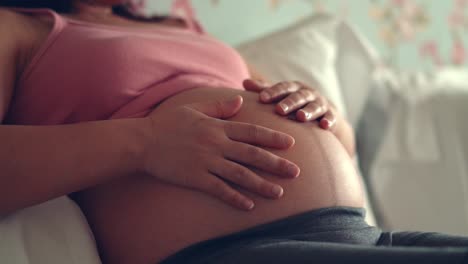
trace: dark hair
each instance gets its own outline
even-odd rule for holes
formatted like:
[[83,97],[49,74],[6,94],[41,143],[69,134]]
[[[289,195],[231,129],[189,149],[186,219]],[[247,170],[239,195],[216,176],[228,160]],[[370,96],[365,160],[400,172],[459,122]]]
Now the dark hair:
[[[72,0],[0,0],[0,7],[9,7],[32,8],[48,8],[53,10],[59,13],[69,13],[73,11]],[[140,15],[135,14],[129,11],[129,9],[124,5],[119,5],[112,8],[114,13],[115,14],[127,18],[140,21],[153,22],[158,22],[164,20],[169,17],[165,16],[154,16],[148,17]]]

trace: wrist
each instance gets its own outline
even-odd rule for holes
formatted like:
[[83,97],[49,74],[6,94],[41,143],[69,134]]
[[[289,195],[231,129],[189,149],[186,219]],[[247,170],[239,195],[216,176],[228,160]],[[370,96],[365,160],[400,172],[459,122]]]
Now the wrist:
[[134,119],[129,119],[127,120],[124,138],[122,141],[123,145],[122,150],[122,156],[123,162],[125,169],[130,175],[137,174],[141,174],[145,173],[145,158],[149,144],[150,136],[150,127],[148,118],[136,118]]

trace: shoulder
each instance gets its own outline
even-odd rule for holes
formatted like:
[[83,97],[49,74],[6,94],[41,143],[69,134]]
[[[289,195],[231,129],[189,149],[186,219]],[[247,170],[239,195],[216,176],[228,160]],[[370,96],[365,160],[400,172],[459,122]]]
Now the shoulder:
[[6,45],[9,43],[14,43],[15,47],[19,49],[29,49],[34,46],[43,35],[46,34],[51,26],[51,22],[44,21],[39,18],[28,13],[19,12],[12,9],[4,8],[0,7],[0,37],[0,45]]
[[24,18],[19,14],[11,10],[3,8],[0,8],[0,34],[2,37],[0,40],[0,48],[14,48],[12,47],[18,48],[19,41],[21,40],[22,34],[22,26],[24,23]]
[[40,42],[43,32],[46,32],[47,28],[36,17],[9,9],[5,8],[0,8],[0,51],[5,57],[5,54],[14,54],[15,59],[15,63],[17,63],[17,68],[20,73],[25,66],[29,61],[31,55]]
[[4,7],[0,7],[0,19],[3,21],[7,21],[9,19],[14,19],[20,15],[16,12],[10,9]]
[[0,28],[5,28],[9,26],[16,25],[19,23],[25,23],[27,20],[27,16],[11,9],[0,7]]
[[31,26],[34,23],[32,18],[30,16],[5,8],[0,8],[0,34],[3,40],[15,41],[15,40],[19,41],[22,39],[30,32]]

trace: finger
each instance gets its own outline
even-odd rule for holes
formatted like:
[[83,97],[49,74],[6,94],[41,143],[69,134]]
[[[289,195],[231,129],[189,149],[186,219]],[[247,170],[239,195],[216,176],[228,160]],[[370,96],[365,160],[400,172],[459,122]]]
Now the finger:
[[222,162],[218,162],[212,166],[210,171],[223,179],[227,180],[244,188],[252,192],[263,196],[267,198],[280,198],[283,194],[283,190],[281,186],[272,183],[267,181],[250,170],[243,166],[231,161],[225,160]]
[[263,83],[260,81],[252,79],[247,79],[243,81],[243,86],[246,90],[256,92],[260,92],[268,87],[269,86],[265,83]]
[[308,103],[316,99],[317,98],[314,92],[310,89],[307,88],[303,88],[289,95],[278,104],[277,104],[276,108],[276,112],[277,112],[282,115],[286,115],[302,107]]
[[234,141],[238,141],[250,144],[254,144],[260,146],[276,148],[281,149],[286,149],[294,145],[294,138],[287,134],[267,128],[247,123],[229,121],[225,123],[224,128],[227,137]]
[[294,178],[298,176],[300,172],[299,167],[295,164],[283,158],[279,157],[268,151],[258,147],[243,143],[237,142],[232,142],[228,146],[224,152],[224,155],[227,159],[250,166],[254,167],[263,171],[269,172],[285,178]]
[[268,89],[264,89],[260,94],[260,100],[265,103],[268,103],[274,101],[279,100],[283,98],[289,94],[294,92],[298,90],[302,87],[299,82],[279,82]]
[[217,175],[209,174],[205,176],[205,180],[198,182],[198,189],[215,197],[234,207],[239,209],[248,211],[254,209],[254,202],[234,189],[222,180],[217,177]]
[[328,130],[332,130],[333,131],[336,126],[336,122],[337,122],[336,116],[333,110],[328,110],[324,115],[319,124],[321,128]]
[[243,102],[243,98],[238,95],[237,96],[230,98],[222,100],[211,101],[205,102],[201,102],[188,105],[186,106],[195,110],[214,118],[227,118],[231,117],[237,113],[240,109]]
[[306,122],[315,120],[321,117],[329,110],[327,105],[324,100],[320,97],[317,98],[317,99],[307,104],[305,107],[300,110],[296,112],[296,116],[299,121]]

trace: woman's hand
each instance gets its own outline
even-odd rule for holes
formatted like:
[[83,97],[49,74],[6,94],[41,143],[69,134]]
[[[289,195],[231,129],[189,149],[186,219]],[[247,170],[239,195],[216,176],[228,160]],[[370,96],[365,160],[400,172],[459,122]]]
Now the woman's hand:
[[237,96],[229,100],[192,104],[162,111],[155,111],[147,117],[151,139],[145,151],[144,167],[145,172],[164,182],[198,190],[212,195],[235,207],[246,210],[251,210],[254,206],[253,201],[231,187],[227,182],[238,185],[248,190],[269,198],[280,198],[283,193],[281,186],[269,182],[248,169],[245,165],[273,173],[286,178],[298,177],[299,169],[296,165],[257,146],[262,146],[280,149],[286,149],[294,145],[294,139],[289,135],[266,128],[250,124],[221,120],[236,115],[242,104],[242,97]]
[[280,82],[274,85],[267,85],[251,79],[247,79],[243,83],[244,88],[249,91],[260,92],[259,98],[262,103],[275,103],[279,101],[276,107],[276,112],[281,115],[288,115],[295,112],[296,119],[302,122],[312,121],[320,119],[319,122],[319,126],[324,129],[333,130],[337,121],[335,110],[329,101],[317,91],[297,81],[290,81]]

